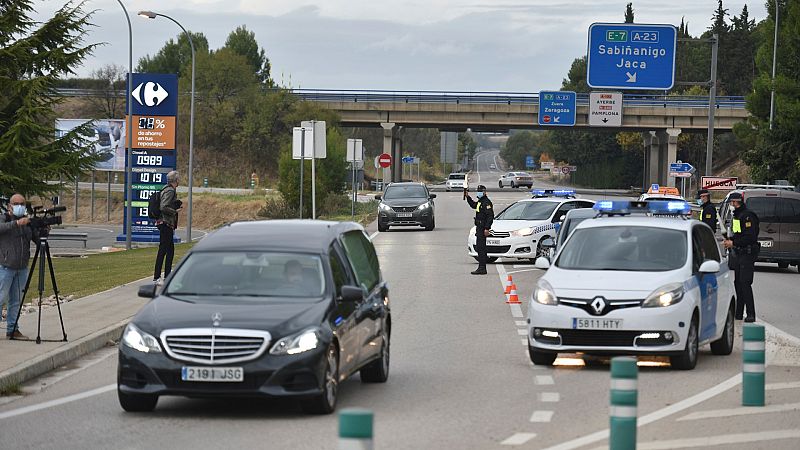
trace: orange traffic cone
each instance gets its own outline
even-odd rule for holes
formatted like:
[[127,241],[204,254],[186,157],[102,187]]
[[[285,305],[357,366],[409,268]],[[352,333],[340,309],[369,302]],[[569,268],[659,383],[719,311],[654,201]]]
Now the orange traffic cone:
[[511,287],[509,297],[507,301],[505,302],[508,304],[521,304],[517,294],[516,285],[512,283]]
[[511,274],[508,274],[506,283],[505,284],[505,288],[504,293],[507,295],[509,295],[511,291],[511,287],[513,283],[512,276]]

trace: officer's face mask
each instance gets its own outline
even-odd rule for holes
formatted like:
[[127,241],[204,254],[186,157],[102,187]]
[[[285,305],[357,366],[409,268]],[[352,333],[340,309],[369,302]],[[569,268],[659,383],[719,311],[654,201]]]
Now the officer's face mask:
[[702,205],[703,204],[703,200],[701,198],[697,198],[696,200],[696,204],[698,205]]
[[477,198],[482,198],[484,195],[484,193],[482,192],[477,192],[476,194]]
[[13,215],[17,217],[21,217],[25,216],[26,212],[26,208],[25,205],[13,205],[12,210]]

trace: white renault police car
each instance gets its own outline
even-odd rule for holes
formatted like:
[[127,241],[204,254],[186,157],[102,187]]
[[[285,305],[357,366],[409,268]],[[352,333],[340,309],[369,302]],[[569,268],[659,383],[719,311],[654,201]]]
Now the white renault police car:
[[595,354],[643,354],[668,355],[673,368],[686,370],[695,368],[699,346],[710,343],[712,353],[722,355],[731,354],[734,337],[734,295],[733,276],[710,228],[701,222],[687,218],[691,207],[684,201],[656,202],[631,202],[599,201],[595,206],[599,217],[581,222],[559,250],[552,265],[544,258],[537,259],[537,267],[548,270],[538,281],[530,300],[528,337],[530,358],[534,364],[551,365],[559,352]]
[[[574,191],[568,190],[533,190],[534,198],[517,201],[506,208],[495,217],[487,241],[487,251],[489,262],[494,262],[500,257],[524,259],[534,259],[538,256],[546,255],[549,251],[541,245],[541,241],[548,237],[555,237],[560,223],[569,210],[581,208],[591,208],[594,204],[592,200],[576,199]],[[468,239],[468,254],[477,259],[475,230],[474,226],[469,232]]]

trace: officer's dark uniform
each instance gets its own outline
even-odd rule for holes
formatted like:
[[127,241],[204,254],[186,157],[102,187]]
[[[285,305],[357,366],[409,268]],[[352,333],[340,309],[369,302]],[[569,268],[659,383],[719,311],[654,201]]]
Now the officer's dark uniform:
[[483,196],[475,202],[470,196],[465,194],[465,198],[471,208],[475,210],[474,222],[476,229],[476,239],[475,250],[478,255],[478,269],[470,273],[477,275],[480,274],[486,274],[486,264],[488,259],[486,245],[486,237],[483,230],[490,230],[494,217],[494,212],[492,203],[486,195],[485,196],[485,186],[481,185],[476,189],[480,192],[484,192]]
[[[709,196],[709,200],[702,204],[701,207],[700,220],[708,225],[715,233],[717,230],[717,212]],[[698,192],[698,197],[709,194],[708,190],[703,189]]]
[[[759,220],[755,213],[747,209],[746,205],[742,202],[741,206],[734,210],[731,226],[732,236],[729,237],[733,242],[730,266],[735,272],[735,287],[737,299],[735,317],[741,321],[746,305],[747,313],[747,322],[754,322],[756,317],[752,287],[754,276],[754,265],[760,249],[758,242],[759,228]],[[732,193],[729,198],[742,201],[742,196],[738,193]]]

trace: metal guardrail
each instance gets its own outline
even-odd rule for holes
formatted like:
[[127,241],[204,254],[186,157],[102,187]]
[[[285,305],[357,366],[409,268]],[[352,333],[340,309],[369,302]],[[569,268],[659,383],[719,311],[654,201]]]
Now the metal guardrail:
[[[497,104],[520,105],[539,105],[538,93],[502,92],[397,91],[369,90],[298,89],[290,91],[304,100],[322,102],[355,102],[424,103],[462,104]],[[708,96],[686,96],[623,94],[624,106],[708,108]],[[108,95],[108,91],[89,89],[60,88],[55,90],[56,94],[67,97],[104,97]],[[717,96],[716,101],[716,108],[742,109],[746,107],[745,97],[740,96]],[[589,94],[579,93],[577,97],[577,105],[589,105]],[[116,97],[124,97],[124,90],[113,93]]]

